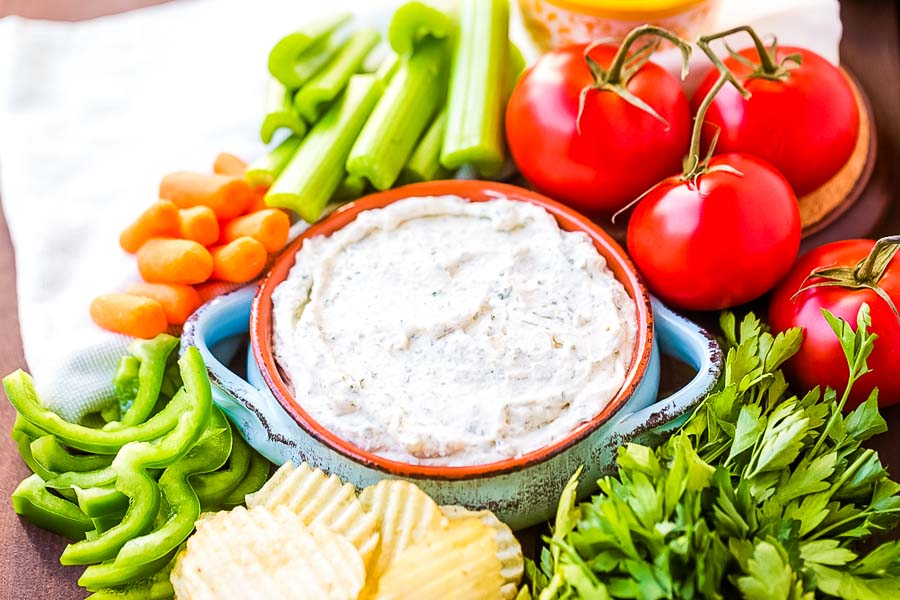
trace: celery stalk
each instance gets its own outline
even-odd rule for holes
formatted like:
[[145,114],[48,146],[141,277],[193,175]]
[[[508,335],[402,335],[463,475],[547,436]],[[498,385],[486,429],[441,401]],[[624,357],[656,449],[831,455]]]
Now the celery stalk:
[[440,163],[440,155],[447,119],[446,106],[435,118],[429,128],[423,136],[404,169],[403,180],[407,182],[413,182],[430,181],[445,178],[448,173]]
[[383,86],[375,75],[352,75],[346,90],[320,121],[314,126],[270,189],[265,198],[268,206],[288,208],[310,223],[318,219],[327,203],[338,187],[345,173],[343,166],[354,142],[383,91]]
[[303,56],[309,54],[308,58],[317,53],[337,29],[350,20],[351,14],[345,13],[311,23],[303,28],[284,37],[276,43],[270,52],[268,60],[268,67],[271,74],[289,89],[297,89],[303,82],[295,68]]
[[507,66],[509,47],[508,34],[509,12],[508,0],[460,0],[460,27],[454,54],[449,94],[447,128],[441,155],[441,162],[447,169],[456,169],[469,162],[482,174],[488,176],[497,174],[502,167],[505,155],[503,130],[504,98],[507,86]]
[[345,202],[357,199],[362,196],[365,191],[367,183],[365,178],[350,175],[346,175],[340,183],[331,200],[333,202]]
[[330,38],[316,45],[301,56],[299,60],[294,64],[292,81],[294,86],[289,89],[293,90],[301,86],[325,68],[345,46],[346,41],[338,38]]
[[389,55],[380,66],[375,73],[379,80],[386,85],[388,82],[398,70],[400,63],[400,58],[396,53],[392,52]]
[[267,88],[265,104],[265,115],[260,130],[260,136],[264,144],[270,143],[273,136],[278,129],[283,128],[290,129],[294,134],[301,137],[307,132],[307,126],[300,117],[291,100],[291,96],[285,87],[276,78],[271,78]]
[[302,138],[297,136],[290,136],[267,154],[253,161],[247,168],[245,172],[245,178],[252,187],[265,186],[270,186],[282,171],[301,144]]
[[455,24],[452,18],[439,10],[421,2],[415,1],[406,3],[396,10],[392,18],[388,33],[388,40],[394,51],[401,55],[411,55],[421,42],[427,37],[442,39],[449,37],[455,30]]
[[311,124],[317,120],[324,105],[334,100],[345,87],[350,78],[358,69],[368,54],[377,43],[380,37],[377,31],[370,29],[364,29],[354,33],[330,63],[304,84],[294,96],[294,104],[301,117]]
[[384,93],[355,143],[346,162],[346,169],[349,174],[367,178],[376,189],[385,190],[393,185],[412,152],[416,143],[445,97],[444,91],[448,58],[446,42],[429,39],[421,44],[412,56],[402,59],[396,74],[391,78]]

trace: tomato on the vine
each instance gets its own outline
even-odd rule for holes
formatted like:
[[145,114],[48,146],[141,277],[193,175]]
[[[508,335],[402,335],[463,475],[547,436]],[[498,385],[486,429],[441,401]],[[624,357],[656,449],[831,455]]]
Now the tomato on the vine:
[[871,322],[870,331],[878,335],[867,363],[870,370],[854,384],[846,408],[852,408],[864,401],[876,386],[879,390],[879,405],[886,406],[900,402],[900,315],[896,312],[900,305],[900,235],[876,241],[870,240],[852,240],[836,242],[817,248],[802,256],[772,296],[769,311],[769,322],[774,331],[779,332],[792,327],[802,327],[804,339],[798,353],[784,365],[790,378],[804,390],[817,386],[829,386],[842,393],[848,382],[848,368],[838,340],[824,318],[822,310],[826,309],[849,323],[855,323],[857,313],[864,302],[869,305]]
[[770,290],[788,271],[798,252],[801,229],[798,204],[789,184],[771,165],[753,155],[727,154],[713,157],[706,172],[695,178],[670,177],[652,189],[638,204],[629,222],[627,234],[628,251],[653,292],[674,306],[692,310],[716,310],[748,302]]
[[694,310],[716,310],[748,302],[767,292],[787,273],[798,252],[801,234],[799,207],[791,185],[775,167],[757,156],[741,153],[730,153],[701,157],[700,150],[702,129],[707,111],[728,82],[740,93],[747,94],[739,82],[708,46],[712,36],[700,39],[699,45],[716,65],[719,75],[699,106],[693,127],[690,150],[684,161],[684,173],[666,179],[651,189],[637,204],[628,224],[627,237],[628,251],[653,292],[677,307]]
[[691,127],[690,107],[679,81],[662,67],[648,61],[648,46],[629,57],[628,49],[640,36],[656,35],[677,41],[685,52],[684,43],[668,32],[647,25],[633,31],[620,47],[576,45],[554,50],[544,55],[522,77],[511,95],[506,114],[506,133],[511,154],[524,177],[540,191],[587,214],[609,216],[624,207],[661,179],[680,171],[682,158],[688,147]]
[[[820,56],[806,49],[791,47],[766,48],[754,33],[755,45],[740,51],[723,62],[752,95],[746,99],[734,88],[723,89],[712,103],[705,119],[710,126],[704,127],[704,144],[708,147],[713,136],[719,135],[716,151],[724,153],[745,152],[764,158],[775,166],[790,182],[797,196],[803,196],[822,186],[842,168],[850,158],[857,142],[860,121],[858,105],[849,80],[839,69]],[[715,83],[719,73],[715,70],[702,81],[693,99],[695,110]]]

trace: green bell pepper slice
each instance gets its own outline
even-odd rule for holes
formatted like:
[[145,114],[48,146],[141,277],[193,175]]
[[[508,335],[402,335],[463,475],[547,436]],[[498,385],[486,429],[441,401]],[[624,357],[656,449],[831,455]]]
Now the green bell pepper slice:
[[164,556],[185,541],[194,529],[194,525],[201,513],[201,504],[189,481],[191,475],[215,471],[227,461],[232,449],[232,436],[227,419],[220,409],[214,407],[207,432],[201,440],[178,462],[166,468],[159,480],[159,488],[164,500],[165,512],[160,511],[164,521],[147,534],[130,540],[121,548],[114,561],[114,565],[128,569]]
[[250,464],[247,474],[237,487],[221,500],[220,504],[222,509],[226,509],[245,504],[246,496],[259,490],[265,483],[269,479],[271,467],[271,463],[261,455],[251,449],[251,455]]
[[78,450],[100,454],[115,454],[125,445],[131,442],[141,442],[156,439],[168,433],[176,426],[180,417],[193,401],[189,395],[180,392],[158,413],[143,423],[113,430],[100,430],[69,422],[42,405],[34,386],[33,379],[21,369],[3,378],[3,384],[10,402],[22,417],[34,425],[57,437],[63,443]]
[[34,458],[31,449],[31,443],[36,439],[45,436],[46,432],[34,426],[21,416],[17,414],[11,433],[11,437],[16,444],[18,450],[21,457],[32,472],[40,476],[42,480],[48,480],[57,476],[58,474],[46,468]]
[[212,408],[212,396],[208,375],[200,353],[196,348],[190,346],[179,360],[184,387],[163,412],[175,404],[179,395],[187,399],[174,428],[164,436],[152,442],[134,442],[123,446],[111,464],[116,476],[115,488],[130,499],[129,506],[121,522],[96,538],[71,544],[64,550],[60,558],[61,564],[88,564],[114,558],[125,543],[148,532],[152,527],[160,505],[160,493],[157,483],[149,473],[148,469],[168,467],[185,456],[196,444],[207,428]]
[[[168,364],[169,357],[179,344],[179,339],[165,334],[161,334],[150,340],[137,339],[129,345],[129,351],[139,362],[137,393],[131,405],[122,411],[122,418],[119,424],[115,428],[126,427],[143,423],[148,417],[154,408],[159,397]],[[113,428],[111,423],[107,428]]]
[[114,485],[107,486],[85,488],[73,487],[79,508],[88,516],[92,518],[113,514],[123,516],[128,506],[128,497],[117,490]]
[[135,356],[127,355],[120,358],[113,380],[114,395],[116,399],[119,412],[119,420],[124,415],[133,404],[139,390],[139,378],[140,362]]
[[[170,580],[170,576],[178,552],[161,570],[146,578],[114,588],[102,588],[93,591],[92,595],[88,596],[88,600],[167,600],[174,597],[174,590]],[[183,546],[177,550],[182,550]]]
[[148,578],[166,567],[172,560],[178,550],[177,546],[168,554],[158,559],[129,568],[125,568],[114,565],[113,561],[107,561],[87,567],[78,580],[78,584],[92,592],[107,588],[122,586]]
[[57,438],[51,435],[43,435],[30,443],[30,450],[34,460],[43,466],[46,470],[59,473],[93,471],[106,468],[111,465],[113,457],[109,455],[85,454],[74,454],[59,442]]
[[191,477],[191,484],[200,501],[202,510],[207,511],[220,509],[222,500],[243,481],[248,472],[251,458],[251,448],[235,430],[233,424],[228,423],[232,436],[231,456],[225,466],[213,472],[195,475]]
[[43,479],[38,475],[33,474],[21,482],[12,495],[12,504],[16,513],[22,516],[41,528],[54,532],[70,539],[84,539],[86,533],[94,528],[93,524],[89,518],[74,504],[53,494],[45,488]]

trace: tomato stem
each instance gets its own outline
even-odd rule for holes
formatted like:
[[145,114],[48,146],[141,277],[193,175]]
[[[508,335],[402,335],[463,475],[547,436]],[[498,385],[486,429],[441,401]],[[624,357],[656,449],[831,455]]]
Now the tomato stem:
[[[747,78],[749,79],[758,78],[780,81],[790,78],[789,70],[794,66],[799,66],[802,61],[802,55],[794,54],[787,57],[780,63],[776,59],[777,42],[774,41],[769,49],[752,27],[744,25],[706,36],[701,37],[698,44],[720,71],[726,67],[721,59],[711,50],[709,45],[711,41],[725,38],[734,34],[743,32],[748,34],[752,40],[759,57],[760,63]],[[732,56],[739,60],[743,57],[732,50],[726,42],[726,48]],[[746,97],[744,85],[735,82],[736,87]]]
[[883,237],[877,241],[867,257],[856,266],[854,273],[857,281],[877,285],[886,270],[888,265],[900,249],[900,235]]
[[[631,30],[619,47],[617,52],[612,61],[603,82],[608,85],[626,85],[629,77],[623,76],[623,70],[629,58],[629,52],[633,44],[640,38],[647,35],[652,35],[669,41],[681,51],[682,59],[682,79],[686,76],[689,65],[689,60],[692,49],[689,44],[672,32],[661,27],[650,25],[644,25]],[[649,54],[643,61],[649,60]]]
[[584,58],[594,81],[581,89],[579,100],[579,106],[576,123],[579,134],[581,133],[580,125],[585,106],[587,95],[593,90],[613,92],[630,104],[649,114],[669,128],[669,124],[654,108],[628,90],[627,85],[629,81],[649,60],[657,46],[657,42],[646,43],[635,52],[630,54],[630,49],[639,38],[650,35],[670,41],[680,50],[682,58],[682,79],[686,76],[689,66],[689,60],[692,49],[688,43],[669,30],[651,25],[643,25],[631,30],[619,47],[608,69],[604,69],[590,54],[597,46],[603,44],[604,40],[598,40],[586,46],[584,52]]
[[690,148],[683,161],[683,169],[682,180],[692,180],[697,178],[708,170],[708,165],[714,151],[715,143],[718,138],[718,133],[711,145],[705,158],[701,159],[700,154],[703,127],[706,115],[716,96],[726,83],[731,83],[743,97],[750,98],[750,93],[741,83],[733,73],[715,53],[710,46],[711,41],[738,31],[745,28],[737,28],[724,32],[701,37],[696,44],[707,56],[719,72],[720,76],[704,98],[697,111],[693,126]]
[[850,289],[867,289],[873,291],[888,305],[900,324],[900,312],[892,299],[884,289],[878,285],[891,262],[900,249],[900,234],[879,239],[866,257],[854,266],[833,266],[821,268],[812,271],[806,278],[796,293],[792,297],[792,301],[804,292],[821,287],[840,287]]
[[699,107],[694,120],[690,148],[683,161],[683,180],[695,179],[705,171],[713,152],[711,147],[706,158],[701,161],[700,154],[701,137],[705,116],[716,95],[724,86],[729,81],[729,77],[726,73],[722,73],[714,85],[707,94]]

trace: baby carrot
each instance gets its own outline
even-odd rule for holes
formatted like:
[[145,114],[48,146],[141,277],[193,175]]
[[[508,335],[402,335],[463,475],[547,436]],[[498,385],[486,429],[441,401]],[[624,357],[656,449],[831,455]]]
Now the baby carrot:
[[121,232],[119,239],[120,245],[126,252],[134,253],[148,240],[155,237],[177,236],[179,228],[178,210],[175,204],[167,200],[162,200],[155,203],[142,213],[134,222]]
[[150,298],[126,294],[113,293],[102,295],[94,299],[90,307],[90,314],[92,319],[98,326],[113,332],[146,339],[152,338],[167,330],[167,321],[163,306],[157,301]]
[[171,200],[180,208],[189,208],[200,205],[210,207],[220,219],[232,218],[242,214],[250,199],[250,187],[242,177],[181,171],[167,175],[161,180],[159,194],[160,198]]
[[213,272],[213,261],[208,250],[195,241],[175,239],[152,239],[144,244],[137,254],[138,269],[144,280],[153,283],[195,284],[207,280]]
[[251,214],[267,208],[268,207],[265,201],[265,196],[268,191],[269,186],[264,185],[253,188],[250,202],[244,214]]
[[222,236],[224,242],[230,242],[245,236],[253,238],[262,244],[269,253],[275,252],[281,249],[287,241],[290,227],[290,219],[284,211],[269,208],[230,221],[224,225]]
[[213,210],[206,206],[197,206],[179,210],[179,238],[194,241],[204,246],[210,246],[218,240],[220,233],[219,222]]
[[167,323],[180,326],[202,303],[200,296],[192,286],[176,284],[148,283],[136,283],[129,286],[126,290],[127,294],[151,299],[156,301],[162,306]]
[[243,236],[236,239],[224,245],[210,249],[214,265],[212,278],[229,282],[241,283],[249,281],[258,276],[264,267],[267,259],[266,249],[260,242],[250,237]]
[[222,175],[243,176],[247,166],[247,163],[235,155],[223,152],[217,155],[213,165],[213,173]]

